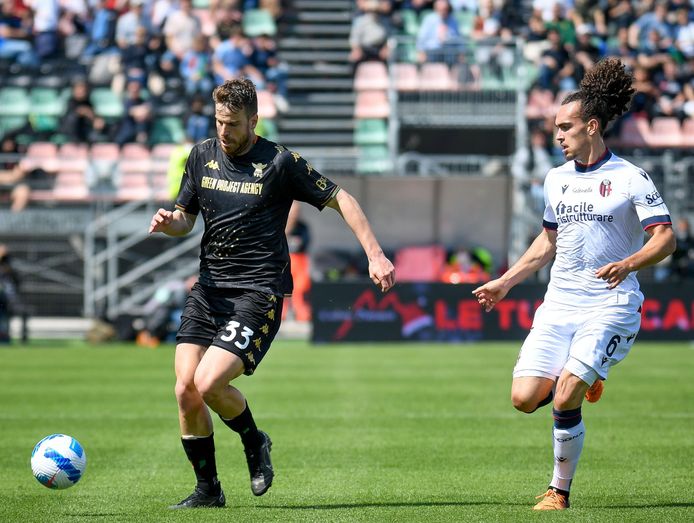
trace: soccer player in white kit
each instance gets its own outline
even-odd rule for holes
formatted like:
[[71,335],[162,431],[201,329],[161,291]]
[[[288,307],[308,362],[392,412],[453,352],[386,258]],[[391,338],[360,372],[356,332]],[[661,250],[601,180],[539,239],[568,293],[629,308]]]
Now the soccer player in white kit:
[[[569,490],[583,446],[585,430],[581,414],[583,398],[597,402],[610,369],[627,355],[639,330],[642,298],[635,271],[659,262],[675,250],[675,239],[668,210],[648,173],[612,153],[605,145],[602,135],[609,122],[627,110],[633,93],[631,76],[618,59],[605,59],[587,72],[578,91],[568,95],[562,102],[555,119],[556,137],[568,162],[549,171],[544,184],[545,205],[542,231],[523,255],[505,274],[472,291],[480,303],[488,312],[518,283],[554,259],[547,291],[543,303],[536,312],[531,330],[522,346],[513,374],[512,401],[516,409],[528,413],[553,401],[553,429],[554,471],[549,487],[535,506],[534,510],[561,510],[569,507]],[[644,229],[650,238],[643,244]]]

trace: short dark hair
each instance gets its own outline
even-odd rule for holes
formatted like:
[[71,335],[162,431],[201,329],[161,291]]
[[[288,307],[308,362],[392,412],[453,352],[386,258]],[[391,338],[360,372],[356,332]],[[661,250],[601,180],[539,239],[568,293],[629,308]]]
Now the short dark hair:
[[253,82],[248,79],[234,79],[228,80],[214,89],[213,94],[213,99],[216,104],[220,104],[234,112],[238,112],[243,109],[249,118],[257,114],[258,110],[257,94]]
[[586,73],[580,83],[579,90],[566,96],[560,104],[565,105],[578,100],[581,104],[580,116],[583,121],[587,121],[592,118],[598,118],[600,125],[601,133],[603,133],[610,121],[626,112],[629,108],[634,91],[632,86],[633,80],[633,75],[625,69],[624,64],[617,58],[608,58],[601,61]]

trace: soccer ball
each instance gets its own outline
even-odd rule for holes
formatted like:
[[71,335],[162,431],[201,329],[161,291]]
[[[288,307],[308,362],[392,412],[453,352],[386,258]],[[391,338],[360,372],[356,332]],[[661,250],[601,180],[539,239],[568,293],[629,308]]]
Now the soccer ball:
[[31,456],[31,466],[33,474],[42,485],[54,489],[66,489],[77,483],[82,476],[86,467],[86,454],[78,441],[72,437],[62,434],[53,434],[44,438],[36,444]]

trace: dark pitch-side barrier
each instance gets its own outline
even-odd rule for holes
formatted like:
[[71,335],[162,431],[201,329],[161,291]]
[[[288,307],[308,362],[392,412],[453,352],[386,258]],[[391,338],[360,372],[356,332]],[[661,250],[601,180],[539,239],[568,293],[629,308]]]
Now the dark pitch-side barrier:
[[[539,284],[525,284],[517,286],[489,314],[483,311],[471,293],[476,285],[455,285],[439,283],[398,283],[394,289],[384,294],[368,282],[330,283],[315,282],[311,290],[311,299],[313,311],[313,341],[318,343],[382,341],[431,341],[452,342],[486,340],[522,340],[530,329],[534,312],[542,301],[546,286]],[[694,283],[642,284],[642,291],[646,297],[643,305],[641,329],[638,338],[642,340],[694,340]]]

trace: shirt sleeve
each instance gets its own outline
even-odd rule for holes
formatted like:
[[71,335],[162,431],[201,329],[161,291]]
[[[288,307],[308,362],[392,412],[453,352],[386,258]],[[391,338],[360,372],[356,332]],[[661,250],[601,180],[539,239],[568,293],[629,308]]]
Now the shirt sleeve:
[[292,197],[295,200],[306,202],[321,210],[325,207],[330,200],[339,192],[340,188],[333,182],[325,177],[315,170],[311,164],[296,152],[287,151],[282,154],[281,163],[284,174],[287,178]]
[[548,194],[549,192],[549,186],[552,178],[549,174],[545,179],[544,186],[544,196],[545,208],[543,216],[543,228],[550,230],[558,230],[558,224],[554,210],[550,203]]
[[662,197],[648,174],[644,170],[639,170],[632,176],[631,185],[631,192],[630,196],[641,224],[644,230],[659,224],[671,225],[672,221],[667,207]]
[[195,215],[199,214],[199,207],[198,194],[194,175],[196,162],[198,157],[197,148],[194,148],[188,157],[182,177],[178,196],[175,203],[175,208],[188,214]]

